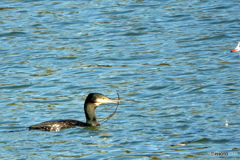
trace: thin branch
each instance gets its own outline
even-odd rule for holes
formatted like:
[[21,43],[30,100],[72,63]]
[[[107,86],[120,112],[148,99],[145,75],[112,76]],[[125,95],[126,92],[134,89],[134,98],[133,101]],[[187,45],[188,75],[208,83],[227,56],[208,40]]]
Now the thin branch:
[[[118,108],[118,106],[120,102],[120,101],[117,103],[117,106],[114,112],[111,114],[106,118],[104,119],[106,120],[102,120],[103,122],[102,121],[101,125],[108,121],[111,117],[113,117],[116,112]],[[120,99],[119,94],[117,92],[118,98],[119,101]],[[112,108],[111,106],[112,109],[115,105],[116,106],[115,104]]]

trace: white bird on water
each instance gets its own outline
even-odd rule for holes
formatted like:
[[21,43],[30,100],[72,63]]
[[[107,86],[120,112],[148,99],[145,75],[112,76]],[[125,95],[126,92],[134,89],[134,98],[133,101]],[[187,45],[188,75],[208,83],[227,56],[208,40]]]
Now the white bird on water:
[[236,48],[231,50],[230,52],[231,54],[231,52],[240,51],[240,42],[239,42]]

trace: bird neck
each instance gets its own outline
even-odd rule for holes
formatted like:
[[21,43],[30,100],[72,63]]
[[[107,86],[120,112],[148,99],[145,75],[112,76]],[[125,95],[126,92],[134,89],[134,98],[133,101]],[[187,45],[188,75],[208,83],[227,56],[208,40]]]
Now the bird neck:
[[96,110],[94,109],[98,106],[97,105],[93,103],[89,103],[85,102],[84,107],[85,115],[86,117],[86,121],[87,125],[92,126],[96,126],[98,125],[98,121],[94,111]]

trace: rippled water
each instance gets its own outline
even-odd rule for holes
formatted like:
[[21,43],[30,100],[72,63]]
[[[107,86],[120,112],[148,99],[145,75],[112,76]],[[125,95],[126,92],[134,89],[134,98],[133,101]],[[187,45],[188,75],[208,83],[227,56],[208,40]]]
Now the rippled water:
[[[228,53],[240,41],[239,1],[235,0],[229,1],[220,0],[216,1],[200,0],[187,1],[177,0],[152,0],[148,1],[140,0],[111,1],[107,0],[89,1],[2,0],[0,4],[0,63],[0,100],[1,104],[0,137],[1,159],[142,159],[172,159],[195,158],[204,159],[221,157],[219,156],[210,157],[210,152],[223,153],[228,153],[228,157],[235,158],[240,157],[239,142],[239,124],[240,58],[238,53]],[[99,92],[116,99],[118,92],[121,98],[121,103],[116,114],[100,127],[92,128],[75,128],[54,132],[30,131],[25,130],[29,126],[37,123],[54,119],[74,119],[85,121],[83,109],[83,103],[89,92]],[[103,110],[107,105],[98,107],[95,113],[101,121],[115,110],[113,109]],[[7,132],[14,130],[24,130],[20,132]],[[225,127],[225,121],[229,121],[229,126]]]

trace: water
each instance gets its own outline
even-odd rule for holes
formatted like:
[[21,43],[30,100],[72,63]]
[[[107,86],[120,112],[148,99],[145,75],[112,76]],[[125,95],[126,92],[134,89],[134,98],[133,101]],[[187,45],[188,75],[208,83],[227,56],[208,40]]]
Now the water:
[[[11,1],[5,0],[0,2],[0,63],[0,101],[1,105],[0,136],[1,159],[131,159],[172,159],[195,158],[202,159],[219,158],[218,154],[211,158],[210,152],[223,153],[229,153],[221,157],[235,158],[240,157],[239,144],[239,120],[240,62],[238,53],[228,54],[230,50],[236,47],[239,40],[239,1],[207,1],[196,0],[192,1],[164,0],[111,1],[107,0],[91,1],[70,1],[20,0]],[[99,128],[73,128],[56,132],[26,131],[27,126],[54,119],[74,119],[85,121],[83,106],[86,96],[92,92],[102,93],[112,98],[118,98],[116,93],[120,93],[121,101],[117,113]],[[99,107],[95,112],[101,121],[115,110],[113,109],[103,110],[110,105]],[[19,132],[7,132],[13,130],[24,130]],[[225,127],[225,121],[229,121],[229,126]]]

